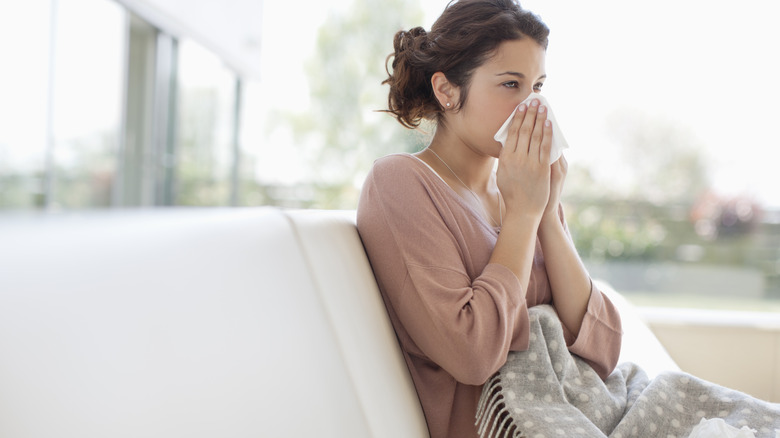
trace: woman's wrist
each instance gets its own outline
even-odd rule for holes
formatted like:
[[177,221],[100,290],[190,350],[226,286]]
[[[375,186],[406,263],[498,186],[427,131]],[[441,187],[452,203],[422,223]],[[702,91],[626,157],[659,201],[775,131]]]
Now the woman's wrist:
[[504,217],[501,230],[490,258],[490,262],[503,265],[512,271],[521,283],[522,290],[526,290],[530,277],[536,242],[541,215],[519,211],[513,212],[509,210]]
[[539,232],[540,238],[543,238],[551,233],[558,232],[565,232],[564,227],[557,210],[553,211],[546,211],[541,218],[539,226]]
[[510,224],[517,224],[517,226],[528,229],[536,229],[539,227],[545,213],[539,214],[524,209],[516,210],[507,209],[503,221],[502,228],[504,228]]

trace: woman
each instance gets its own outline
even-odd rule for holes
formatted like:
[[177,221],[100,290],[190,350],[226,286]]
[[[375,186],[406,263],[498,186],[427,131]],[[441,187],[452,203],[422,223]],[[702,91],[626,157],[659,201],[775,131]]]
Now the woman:
[[548,29],[539,19],[512,0],[462,0],[450,4],[428,33],[420,27],[395,34],[392,68],[385,83],[390,85],[389,110],[405,127],[414,128],[425,118],[436,123],[436,132],[427,148],[416,154],[396,154],[377,160],[366,180],[358,207],[358,227],[422,404],[432,437],[476,437],[475,413],[482,386],[505,362],[509,352],[529,348],[528,307],[551,303],[557,311],[571,352],[588,361],[603,379],[615,368],[622,334],[618,312],[592,282],[577,255],[564,222],[559,200],[568,168],[564,158],[548,165],[553,129],[539,100],[520,106],[512,122],[505,148],[492,137],[509,115],[532,91],[539,92],[546,77],[545,63]]

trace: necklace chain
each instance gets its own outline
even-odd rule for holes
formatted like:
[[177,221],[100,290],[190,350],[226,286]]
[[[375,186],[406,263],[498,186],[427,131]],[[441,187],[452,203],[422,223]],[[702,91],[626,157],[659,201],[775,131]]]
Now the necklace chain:
[[463,181],[443,159],[432,149],[428,148],[429,151],[434,154],[438,160],[442,162],[445,166],[466,189],[470,192],[482,209],[485,214],[494,222],[492,223],[498,224],[500,228],[503,224],[502,209],[502,204],[500,192],[498,195],[499,209],[499,216],[500,220],[496,221],[494,217],[489,213],[476,193],[467,185]]

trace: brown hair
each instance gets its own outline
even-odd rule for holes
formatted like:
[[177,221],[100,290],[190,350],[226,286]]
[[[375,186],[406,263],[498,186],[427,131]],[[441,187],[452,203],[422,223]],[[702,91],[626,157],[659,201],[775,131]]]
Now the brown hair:
[[443,109],[435,98],[431,83],[432,74],[442,72],[450,82],[462,90],[456,109],[465,104],[472,75],[475,69],[487,61],[502,42],[530,37],[546,50],[548,42],[549,29],[535,14],[522,9],[517,0],[454,0],[449,4],[428,33],[420,26],[407,31],[399,31],[394,38],[394,52],[388,56],[387,63],[392,58],[392,71],[387,67],[389,77],[382,83],[390,85],[387,112],[392,113],[403,126],[410,128],[418,127],[422,119],[441,121]]

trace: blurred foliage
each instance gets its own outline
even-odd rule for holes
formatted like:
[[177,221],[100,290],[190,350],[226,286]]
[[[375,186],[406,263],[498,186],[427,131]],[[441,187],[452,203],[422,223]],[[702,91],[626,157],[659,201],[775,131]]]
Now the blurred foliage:
[[[596,259],[647,260],[666,257],[663,248],[671,242],[684,242],[698,238],[688,220],[689,210],[710,185],[705,164],[698,141],[678,123],[632,110],[622,110],[608,120],[609,134],[619,146],[621,151],[614,177],[600,180],[592,175],[588,169],[572,165],[567,177],[565,197],[569,205],[567,219],[578,250],[585,257]],[[623,184],[616,184],[614,180],[621,180]]]
[[342,14],[330,14],[319,31],[314,57],[307,62],[307,71],[311,93],[311,105],[308,112],[278,115],[294,128],[296,144],[308,149],[301,155],[309,157],[310,181],[313,198],[310,207],[325,208],[355,208],[363,179],[374,160],[389,153],[417,151],[423,147],[424,134],[402,128],[390,115],[378,111],[386,108],[388,88],[380,83],[387,77],[385,62],[392,49],[393,36],[398,31],[419,24],[422,20],[422,11],[418,3],[410,0],[358,0]]
[[568,225],[578,251],[584,259],[594,263],[639,261],[644,263],[665,262],[719,266],[734,266],[761,271],[764,275],[766,297],[780,297],[780,223],[766,219],[762,207],[748,197],[723,197],[712,192],[702,145],[681,123],[661,117],[654,117],[636,110],[624,110],[614,115],[608,122],[609,135],[618,144],[621,151],[614,174],[600,179],[588,169],[573,164],[569,171],[564,195]]
[[[764,220],[756,205],[752,216],[745,213],[747,200],[739,197],[718,199],[714,215],[707,218],[708,226],[702,227],[696,208],[698,204],[674,203],[659,205],[640,199],[625,199],[621,200],[569,199],[565,202],[566,219],[576,247],[586,263],[618,263],[636,261],[649,264],[660,262],[671,262],[686,265],[729,266],[762,272],[764,279],[765,297],[780,299],[780,213],[770,220]],[[733,206],[742,204],[742,219],[734,217]],[[734,291],[735,296],[739,296],[739,291]]]
[[583,257],[599,260],[610,259],[638,259],[645,260],[654,258],[667,236],[667,230],[657,218],[652,205],[629,202],[599,204],[592,202],[585,205],[576,205],[567,215],[567,221],[576,246]]
[[117,143],[116,132],[107,130],[95,132],[89,135],[58,142],[55,148],[55,159],[60,158],[55,163],[53,174],[54,181],[53,185],[52,204],[54,208],[72,209],[85,208],[101,208],[111,206],[113,186],[115,182],[117,167],[116,159]]
[[44,172],[40,172],[30,173],[6,171],[5,169],[0,169],[0,209],[14,210],[37,209],[42,209],[44,206]]
[[[32,172],[20,171],[0,165],[0,209],[16,210],[35,209],[43,209],[45,205],[47,178],[53,178],[51,208],[60,209],[104,208],[111,206],[117,168],[117,133],[110,130],[101,130],[88,135],[58,141],[55,148],[53,167],[49,173],[44,169]],[[40,161],[41,168],[45,167],[43,155]]]

